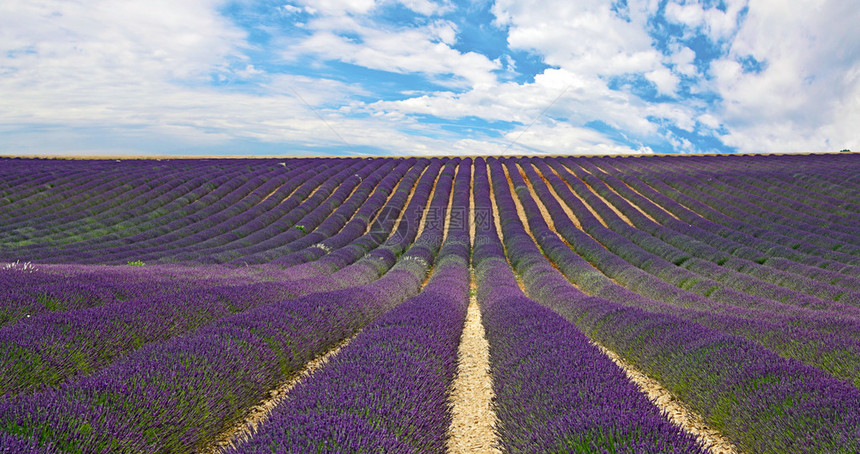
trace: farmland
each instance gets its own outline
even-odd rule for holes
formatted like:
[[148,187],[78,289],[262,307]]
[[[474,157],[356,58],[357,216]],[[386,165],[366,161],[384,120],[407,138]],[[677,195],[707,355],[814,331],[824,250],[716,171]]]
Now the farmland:
[[[59,452],[465,452],[494,448],[506,452],[823,452],[860,453],[860,156],[855,154],[672,157],[340,158],[138,160],[79,160],[0,159],[0,452]],[[482,341],[471,354],[465,339]]]

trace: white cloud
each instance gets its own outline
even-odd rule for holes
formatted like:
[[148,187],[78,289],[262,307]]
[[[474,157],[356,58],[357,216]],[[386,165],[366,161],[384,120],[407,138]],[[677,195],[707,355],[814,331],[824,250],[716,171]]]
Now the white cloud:
[[301,12],[305,11],[305,9],[289,4],[285,4],[280,7],[282,10],[288,13],[293,14],[301,13]]
[[695,118],[699,123],[713,130],[720,128],[720,121],[714,116],[710,114],[703,114]]
[[635,149],[625,145],[617,144],[600,133],[592,129],[573,126],[569,124],[548,121],[536,123],[527,129],[523,128],[515,129],[505,134],[505,138],[511,142],[515,142],[510,148],[506,148],[509,154],[517,154],[530,153],[537,150],[550,154],[586,155],[591,154],[641,154],[653,152],[650,148],[642,146]]
[[394,4],[398,4],[416,13],[426,16],[431,16],[443,14],[451,11],[456,7],[448,0],[441,1],[423,0],[294,0],[294,2],[305,6],[301,8],[288,4],[282,7],[288,11],[293,12],[305,11],[311,14],[318,13],[325,16],[366,15],[383,6]]
[[[42,123],[68,123],[150,124],[158,121],[161,113],[173,115],[172,105],[189,103],[191,90],[180,86],[195,85],[219,77],[251,77],[255,71],[252,65],[244,63],[245,32],[234,26],[216,12],[217,2],[203,0],[176,2],[162,0],[145,3],[94,1],[84,3],[63,1],[47,2],[5,2],[0,8],[0,92],[4,101],[0,105],[0,121],[9,124]],[[197,104],[206,105],[209,101],[201,98]]]
[[[252,47],[246,40],[246,33],[218,14],[219,1],[192,0],[180,2],[155,1],[146,3],[86,2],[7,2],[0,4],[0,129],[5,132],[1,152],[52,152],[67,149],[83,153],[148,152],[135,146],[165,143],[204,146],[250,139],[273,143],[287,143],[311,148],[329,145],[365,145],[402,153],[446,149],[445,140],[417,138],[401,130],[402,125],[387,118],[345,118],[336,108],[353,102],[354,95],[369,95],[362,87],[329,79],[268,74],[251,62],[244,52]],[[451,35],[444,26],[435,28],[441,40]],[[83,137],[80,131],[90,131],[102,137]],[[232,82],[253,81],[247,88]],[[27,140],[42,136],[47,136],[42,142]],[[33,125],[47,132],[33,132]]]
[[[546,1],[539,7],[510,0],[499,0],[493,7],[497,25],[508,28],[510,48],[530,51],[542,57],[545,63],[558,66],[535,76],[532,83],[503,82],[473,87],[464,93],[438,92],[396,101],[376,102],[367,107],[371,111],[402,115],[421,114],[451,119],[475,117],[490,121],[517,122],[525,126],[538,119],[535,129],[547,133],[531,141],[535,148],[559,153],[589,145],[600,146],[601,150],[631,150],[625,145],[614,145],[612,140],[584,125],[593,121],[599,121],[641,140],[660,140],[660,126],[647,118],[655,116],[686,130],[696,127],[692,108],[647,103],[634,94],[609,88],[610,77],[629,74],[640,74],[653,83],[661,94],[675,97],[680,79],[662,63],[663,55],[653,47],[646,29],[648,15],[656,11],[657,3],[630,2],[627,15],[629,22],[615,14],[604,1],[581,2]],[[693,58],[691,49],[679,50],[679,63],[690,64]],[[546,108],[546,118],[540,119]]]
[[693,114],[687,109],[662,105],[650,105],[630,94],[611,90],[602,81],[560,69],[550,69],[535,77],[534,84],[505,83],[460,94],[450,92],[419,96],[399,101],[378,102],[366,107],[372,111],[401,115],[420,114],[452,119],[475,117],[490,121],[518,122],[523,125],[508,132],[506,138],[511,140],[531,123],[535,122],[518,143],[549,153],[586,153],[582,147],[593,145],[603,152],[632,152],[628,146],[615,144],[613,140],[594,130],[583,125],[591,121],[598,120],[635,137],[657,137],[657,126],[645,118],[651,116],[670,119],[687,130],[695,124],[691,119]]
[[492,6],[498,24],[510,27],[508,41],[511,48],[531,51],[542,56],[547,64],[569,69],[575,68],[578,73],[590,75],[618,75],[630,73],[644,73],[656,69],[661,59],[661,53],[651,46],[652,41],[646,30],[646,24],[648,5],[633,1],[628,3],[630,22],[625,20],[612,11],[608,2],[593,0],[573,2],[562,0],[543,1],[540,6],[513,0],[499,0]]
[[309,54],[327,60],[337,60],[373,69],[399,73],[418,73],[426,75],[438,84],[455,87],[495,84],[496,77],[493,72],[501,67],[500,61],[492,61],[485,56],[474,52],[461,52],[451,47],[456,41],[456,26],[448,21],[438,20],[425,26],[392,30],[362,23],[360,18],[342,17],[325,17],[314,20],[309,25],[314,32],[310,37],[298,42],[289,41],[283,54],[289,61]]
[[[313,15],[304,26],[312,34],[306,40],[284,42],[286,58],[334,59],[384,71],[421,75],[462,92],[436,92],[399,101],[364,104],[355,98],[374,95],[365,87],[325,78],[270,73],[246,55],[252,47],[245,32],[218,13],[219,0],[191,0],[177,5],[163,0],[142,5],[96,1],[85,4],[69,2],[7,3],[0,7],[0,92],[4,93],[0,123],[13,127],[31,124],[56,125],[56,131],[113,126],[128,138],[140,133],[208,143],[238,139],[296,143],[305,146],[342,143],[374,146],[396,152],[457,152],[468,148],[501,151],[508,141],[475,133],[468,140],[419,122],[412,115],[423,113],[454,119],[471,116],[526,125],[537,119],[534,129],[522,137],[524,145],[549,150],[590,145],[606,150],[614,149],[613,141],[583,125],[596,119],[635,137],[655,137],[658,128],[645,118],[651,114],[682,122],[689,115],[652,107],[633,95],[608,89],[604,76],[638,71],[648,76],[663,93],[673,93],[678,81],[661,63],[660,53],[651,48],[643,28],[643,11],[656,5],[631,5],[632,26],[596,2],[581,10],[563,7],[564,17],[544,10],[534,12],[517,4],[495,5],[512,11],[509,26],[513,47],[523,49],[562,36],[568,36],[545,51],[544,60],[565,63],[536,76],[532,83],[499,82],[496,74],[504,65],[479,53],[456,51],[458,28],[450,21],[436,19],[412,28],[381,27],[369,14],[389,2],[331,0],[284,3],[279,10],[290,14],[307,13]],[[405,1],[404,6],[428,16],[449,10],[451,2]],[[580,52],[569,38],[588,44]],[[549,132],[545,137],[529,137],[532,132]],[[541,21],[554,20],[544,31]]]
[[[732,43],[731,51],[727,57],[711,64],[711,72],[715,80],[715,89],[724,100],[718,113],[730,132],[724,138],[725,143],[737,147],[742,151],[760,151],[764,148],[775,151],[827,151],[840,148],[858,148],[857,121],[860,115],[860,37],[852,30],[860,19],[860,10],[846,2],[836,1],[814,2],[796,2],[791,9],[776,1],[762,1],[751,4],[746,20]],[[737,60],[751,56],[764,63],[762,72],[746,71]]]
[[[667,19],[704,35],[729,54],[710,65],[706,79],[695,66],[696,52],[679,41],[668,43],[667,55],[657,49],[649,33],[649,19],[658,12],[659,0],[631,0],[619,15],[603,0],[545,0],[538,6],[510,0],[498,0],[492,7],[496,23],[508,32],[509,49],[501,49],[498,60],[459,48],[460,31],[455,23],[438,16],[454,9],[453,2],[424,0],[291,0],[272,10],[280,21],[302,16],[301,35],[277,36],[277,26],[260,24],[273,38],[287,63],[310,64],[312,68],[332,70],[324,61],[334,60],[381,71],[420,76],[447,88],[433,92],[424,87],[393,86],[405,99],[363,103],[377,94],[374,86],[351,82],[348,73],[320,76],[273,73],[272,60],[254,60],[272,44],[249,41],[249,33],[219,13],[223,0],[116,2],[106,0],[19,2],[0,2],[0,131],[4,131],[3,152],[37,137],[34,124],[50,130],[52,146],[81,138],[80,131],[112,130],[119,143],[132,144],[145,137],[211,144],[250,139],[271,143],[290,143],[313,149],[331,145],[371,146],[397,153],[492,153],[537,150],[552,153],[651,152],[637,143],[669,143],[681,151],[695,151],[695,144],[669,131],[723,134],[720,139],[742,151],[818,151],[860,147],[855,125],[860,124],[860,37],[851,32],[860,15],[847,1],[801,1],[789,9],[777,0],[753,2],[740,29],[737,24],[746,0],[727,0],[725,11],[688,2],[669,2],[664,9]],[[515,126],[489,126],[506,132],[500,138],[483,130],[450,132],[421,120],[422,114],[453,120],[473,118]],[[650,81],[670,102],[650,103],[629,90],[610,90],[613,81],[633,75]],[[513,75],[516,52],[525,51],[549,67],[526,83]],[[396,3],[418,14],[415,24],[385,25],[373,14]],[[714,93],[723,98],[716,109],[704,101],[683,97],[688,88],[696,93]],[[590,128],[595,122],[618,132],[608,135]],[[103,143],[104,150],[114,150],[118,145]]]
[[266,90],[266,96],[276,96],[281,95],[294,98],[301,97],[299,101],[320,108],[325,107],[334,109],[347,104],[356,96],[368,96],[372,94],[361,86],[356,84],[350,84],[335,80],[287,74],[275,74],[267,76],[265,81],[260,84]]
[[306,8],[310,8],[315,12],[326,15],[364,14],[367,14],[379,5],[375,0],[301,0],[294,3],[304,4]]
[[674,45],[672,52],[667,61],[672,64],[675,72],[690,77],[695,76],[698,71],[694,63],[696,55],[693,50],[686,46]]
[[443,14],[451,11],[454,9],[454,5],[450,1],[436,2],[428,0],[401,0],[397,1],[405,7],[417,13],[427,16]]
[[739,14],[747,6],[748,0],[735,0],[725,2],[725,11],[716,7],[704,8],[699,4],[690,2],[678,3],[671,1],[666,4],[665,11],[665,16],[668,21],[683,25],[692,29],[702,29],[712,42],[717,42],[731,37],[737,28]]
[[665,16],[667,20],[677,23],[696,28],[702,25],[704,21],[704,10],[701,5],[695,4],[687,4],[683,5],[672,2],[668,2],[665,8]]
[[646,79],[655,84],[659,93],[668,96],[674,96],[676,92],[679,81],[680,81],[678,77],[665,67],[660,67],[645,74]]

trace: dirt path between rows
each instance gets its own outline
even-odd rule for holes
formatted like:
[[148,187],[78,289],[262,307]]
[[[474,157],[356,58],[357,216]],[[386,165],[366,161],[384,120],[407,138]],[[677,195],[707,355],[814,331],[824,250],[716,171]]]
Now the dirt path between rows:
[[[449,399],[452,406],[452,422],[448,432],[447,452],[455,454],[466,453],[500,453],[495,432],[496,416],[492,406],[494,395],[491,376],[489,372],[489,345],[486,339],[476,295],[477,283],[474,269],[470,267],[470,298],[465,322],[458,349],[458,368]],[[476,230],[473,187],[470,191],[470,209],[468,213],[468,222],[472,247],[474,249]]]
[[[646,212],[631,200],[621,194],[614,188],[604,181],[604,184],[607,189],[608,190],[627,202],[632,208],[656,224],[661,224],[647,212]],[[597,178],[603,180],[600,176],[593,172],[585,170]],[[622,181],[622,183],[632,191],[636,193],[641,196],[638,192],[634,190],[628,185]],[[603,172],[604,175],[609,175],[605,172]]]
[[[571,194],[578,198],[582,204],[602,226],[609,228],[604,219],[602,218],[586,200],[574,191],[572,187],[563,179],[557,170],[551,167],[548,167],[550,171],[564,183],[570,190]],[[572,172],[567,172],[575,178],[577,177]],[[553,187],[547,183],[550,188],[555,192]],[[566,203],[562,201],[562,206],[567,206]],[[576,224],[582,229],[577,219]],[[562,200],[560,196],[556,193],[559,200]],[[537,171],[543,176],[539,169]],[[575,215],[572,219],[576,219]]]
[[489,371],[489,347],[481,321],[481,316],[475,293],[475,276],[472,270],[471,286],[472,290],[465,323],[458,351],[458,371],[452,387],[450,398],[452,406],[452,422],[448,432],[447,453],[499,453],[495,431],[496,417],[492,405],[494,394],[492,387],[492,381]]
[[[670,212],[649,198],[644,195],[625,181],[618,177],[612,172],[605,170],[608,168],[621,172],[620,170],[614,167],[610,167],[608,164],[600,165],[595,163],[595,166],[608,175],[613,176],[630,190],[645,199],[651,201],[656,208],[677,220],[681,220],[676,215]],[[650,219],[659,224],[659,222],[657,221],[637,205],[633,204],[630,200],[625,198],[627,200]],[[614,189],[610,188],[617,193]]]
[[[630,381],[637,385],[642,392],[665,414],[668,420],[685,431],[693,435],[714,454],[736,454],[740,452],[723,435],[708,426],[700,416],[687,408],[659,383],[625,362],[616,354],[595,342],[591,342],[597,347],[624,371]],[[528,179],[523,175],[527,187],[551,230],[556,233],[549,214]],[[521,220],[526,225],[527,219],[523,210],[516,197],[513,197]],[[547,258],[550,263],[555,264]]]
[[[428,168],[426,166],[420,173],[413,184],[401,209],[396,220],[394,222],[391,229],[388,233],[386,240],[391,238],[397,231],[406,214],[410,202],[415,194],[415,189],[420,182]],[[370,232],[379,216],[384,214],[384,208],[399,188],[399,183],[390,193],[386,201],[386,205],[375,213],[374,217],[367,223],[365,234]]]
[[640,389],[664,414],[671,422],[685,431],[693,435],[713,454],[737,454],[741,453],[729,440],[716,430],[708,426],[701,416],[689,409],[658,382],[652,379],[633,366],[627,363],[616,354],[598,343],[591,342],[623,370],[630,381],[637,385]]
[[[579,180],[588,188],[591,193],[601,201],[618,217],[624,222],[630,226],[635,227],[628,217],[625,215],[614,205],[605,198],[593,187],[589,183],[582,179]],[[583,171],[590,174],[585,168],[579,167]],[[575,178],[577,176],[574,174]]]
[[[435,194],[437,185],[440,177],[446,168],[443,166],[437,175],[432,186],[426,203],[421,209],[420,219],[419,219],[415,238],[416,240],[421,237],[428,219],[430,211],[430,207],[432,204]],[[408,218],[405,222],[409,222]]]
[[258,404],[250,409],[246,417],[229,429],[217,436],[213,445],[202,452],[210,454],[217,454],[223,452],[226,448],[233,447],[249,439],[256,430],[267,421],[271,413],[288,395],[291,390],[300,383],[311,376],[322,367],[357,335],[357,333],[341,342],[324,354],[307,363],[303,369],[292,378],[268,393],[268,397]]

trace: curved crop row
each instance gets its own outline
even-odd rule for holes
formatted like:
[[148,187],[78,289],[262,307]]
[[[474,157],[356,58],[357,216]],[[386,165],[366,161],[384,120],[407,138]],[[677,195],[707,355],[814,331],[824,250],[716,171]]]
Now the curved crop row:
[[[751,452],[851,452],[860,448],[855,437],[860,419],[860,390],[813,368],[779,356],[761,346],[736,336],[715,332],[695,323],[669,315],[658,314],[616,304],[604,299],[588,297],[574,287],[550,264],[524,229],[517,216],[502,216],[504,243],[513,265],[537,300],[559,312],[585,332],[656,379],[740,447]],[[500,214],[516,210],[503,177],[495,177]]]
[[[518,286],[493,223],[489,221],[476,225],[474,258],[478,282],[478,296],[490,345],[490,362],[496,396],[495,405],[499,421],[500,445],[508,452],[589,452],[612,449],[617,452],[702,452],[695,439],[669,423],[614,363],[569,322],[525,296]],[[475,201],[477,210],[492,213],[489,187],[483,162],[478,162],[475,174]],[[499,213],[503,230],[514,220]]]
[[[456,368],[456,356],[459,337],[465,318],[469,284],[469,234],[466,224],[449,227],[431,276],[420,293],[384,315],[367,327],[323,369],[293,390],[249,441],[227,451],[245,453],[337,451],[342,452],[443,452],[445,445],[445,434],[451,419],[447,396]],[[468,208],[471,160],[460,163],[453,191],[452,206]],[[443,226],[436,224],[425,228],[440,232]]]
[[[506,452],[707,452],[714,441],[689,435],[647,398],[621,368],[636,368],[741,452],[858,452],[860,433],[860,162],[854,154],[822,156],[455,158],[371,158],[132,160],[87,161],[0,159],[0,452],[208,452],[247,420],[256,420],[258,406],[326,354],[334,358],[290,389],[259,429],[231,452],[387,451],[440,452],[459,444],[461,404],[451,389],[493,389],[494,400],[478,406],[495,425],[497,447]],[[457,372],[458,345],[465,318],[470,283],[477,293],[466,339],[474,339],[475,316],[480,313],[487,340],[480,355],[490,376]],[[477,280],[469,283],[471,261]]]

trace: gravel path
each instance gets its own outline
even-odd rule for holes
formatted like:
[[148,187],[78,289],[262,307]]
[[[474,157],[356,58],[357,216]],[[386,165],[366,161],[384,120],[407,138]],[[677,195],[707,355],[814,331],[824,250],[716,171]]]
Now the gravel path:
[[338,344],[327,352],[311,361],[294,377],[277,388],[270,391],[268,398],[251,408],[246,418],[218,436],[213,446],[203,452],[214,454],[220,453],[224,449],[245,441],[267,420],[274,408],[282,402],[293,388],[321,368],[348,343],[355,337],[355,335]]
[[739,454],[740,452],[731,442],[715,429],[709,427],[700,416],[687,408],[657,381],[652,379],[631,365],[627,363],[616,354],[597,343],[593,343],[625,372],[629,380],[637,385],[640,389],[664,414],[672,423],[678,426],[683,430],[697,437],[700,442],[713,454]]
[[496,435],[494,431],[495,415],[492,406],[493,396],[492,382],[489,372],[489,358],[488,343],[484,335],[480,312],[474,292],[474,275],[472,281],[473,291],[467,311],[467,315],[458,353],[459,362],[457,375],[454,382],[450,400],[453,406],[453,419],[450,427],[447,447],[448,453],[498,453],[502,452],[496,447]]

